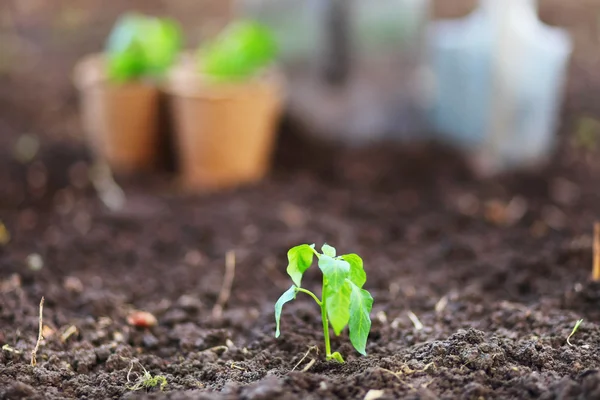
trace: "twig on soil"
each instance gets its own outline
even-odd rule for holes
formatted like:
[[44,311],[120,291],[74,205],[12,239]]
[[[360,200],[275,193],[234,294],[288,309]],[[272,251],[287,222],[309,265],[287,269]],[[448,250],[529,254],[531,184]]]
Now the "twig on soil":
[[231,368],[240,370],[245,372],[246,370],[247,372],[247,369],[237,365],[233,362],[231,362],[230,365]]
[[403,371],[399,371],[398,374],[402,373],[405,375],[411,375],[417,373],[425,372],[431,367],[436,368],[435,363],[431,362],[426,365],[425,365],[423,369],[417,370],[413,370],[409,368],[406,363],[403,366]]
[[141,367],[143,371],[143,375],[139,376],[134,383],[133,386],[128,386],[127,388],[132,391],[136,391],[144,388],[149,389],[159,386],[160,391],[163,391],[167,384],[167,380],[163,375],[158,375],[152,376],[138,360],[132,360],[130,367],[127,374],[127,383],[131,383],[130,377],[133,367],[137,364]]
[[593,268],[592,281],[600,281],[600,223],[596,222],[594,225],[593,251]]
[[448,303],[448,297],[449,296],[445,295],[439,299],[435,306],[435,312],[438,314],[440,314],[446,307]]
[[224,345],[219,345],[207,349],[204,351],[211,351],[216,352],[222,350],[225,354],[229,349],[230,348]]
[[307,372],[316,362],[316,359],[312,358],[302,370],[303,373]]
[[570,342],[570,338],[574,335],[583,321],[583,319],[579,319],[576,323],[566,341],[569,346],[573,346]]
[[223,284],[216,303],[212,311],[212,315],[213,319],[220,319],[222,316],[223,309],[229,299],[235,275],[235,255],[234,251],[230,251],[226,253],[225,270]]
[[7,351],[15,354],[19,354],[23,353],[19,350],[18,350],[7,344],[5,344],[2,346],[2,350],[5,351]]
[[398,373],[391,371],[391,370],[379,367],[378,369],[382,371],[392,375],[402,384],[408,386],[411,390],[416,391],[415,387],[409,383],[405,382],[400,376],[400,373]]
[[38,349],[39,349],[40,344],[43,339],[43,313],[44,297],[42,297],[39,306],[39,328],[37,341],[35,346],[32,352],[31,353],[31,366],[36,366],[37,362],[36,358]]
[[400,378],[399,374],[394,372],[390,370],[385,368],[379,367],[378,369],[383,372],[384,372],[388,373],[392,375],[402,383],[404,384],[405,382]]
[[[319,351],[317,346],[310,346],[308,349],[308,350],[296,365],[294,366],[290,372],[294,371],[308,356],[312,350],[315,350],[318,355],[318,351]],[[309,365],[312,366],[314,363],[314,359],[312,359],[312,365],[309,361]],[[304,368],[307,370],[308,370],[306,367]],[[306,372],[304,369],[303,372]]]
[[423,325],[419,319],[412,311],[408,311],[407,314],[409,318],[413,324],[415,329],[418,331],[423,329]]
[[74,333],[75,335],[78,331],[75,325],[72,325],[61,335],[60,340],[63,343],[65,343]]

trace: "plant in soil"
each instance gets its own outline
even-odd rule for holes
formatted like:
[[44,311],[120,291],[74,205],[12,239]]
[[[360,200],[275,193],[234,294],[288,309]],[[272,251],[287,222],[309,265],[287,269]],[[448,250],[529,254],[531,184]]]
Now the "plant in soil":
[[198,59],[200,71],[204,74],[216,80],[223,81],[242,81],[250,78],[273,62],[277,54],[277,48],[274,36],[270,29],[256,22],[250,21],[236,21],[229,26],[213,41],[205,43],[198,51]]
[[128,386],[128,390],[135,391],[143,389],[148,390],[158,386],[160,391],[164,390],[168,383],[166,378],[161,375],[152,375],[147,371],[143,365],[136,360],[132,360],[127,376],[127,380],[128,384],[131,383],[130,377],[133,368],[136,364],[140,366],[144,373],[141,375],[134,381],[132,386]]
[[107,65],[107,73],[110,79],[115,82],[123,82],[144,77],[159,77],[164,74],[173,62],[180,49],[182,41],[180,26],[172,19],[151,17],[135,13],[129,13],[121,17],[115,25],[106,43]]
[[[355,349],[362,355],[366,355],[365,347],[371,326],[370,313],[373,303],[373,299],[369,292],[362,288],[367,279],[362,260],[357,254],[349,254],[337,256],[335,248],[326,244],[322,246],[321,253],[317,252],[314,245],[303,244],[292,248],[288,252],[288,262],[287,272],[294,284],[279,298],[275,305],[276,332],[275,337],[280,337],[280,321],[283,305],[288,302],[295,299],[297,293],[304,293],[312,297],[321,310],[326,356],[327,360],[335,360],[343,364],[344,360],[340,352],[331,353],[329,323],[337,337],[348,326],[350,340]],[[300,286],[304,272],[309,269],[313,261],[315,255],[318,260],[318,265],[323,275],[323,281],[320,299],[312,292]]]
[[569,346],[573,346],[570,342],[571,337],[576,333],[580,326],[583,321],[583,319],[579,319],[575,324],[573,328],[566,341]]

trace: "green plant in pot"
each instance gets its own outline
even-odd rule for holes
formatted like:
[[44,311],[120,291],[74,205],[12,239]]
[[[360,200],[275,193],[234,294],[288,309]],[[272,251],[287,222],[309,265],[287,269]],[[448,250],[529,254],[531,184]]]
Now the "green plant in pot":
[[222,82],[243,81],[249,79],[269,65],[275,60],[277,53],[276,43],[272,32],[266,27],[258,23],[250,21],[245,21],[234,23],[225,29],[223,33],[214,40],[200,47],[198,54],[198,62],[199,70],[205,75]]
[[182,42],[180,26],[174,21],[167,18],[150,17],[139,14],[126,14],[119,19],[113,29],[107,41],[105,51],[107,58],[107,73],[110,79],[115,82],[124,82],[143,77],[158,78],[162,76],[172,64],[180,50]]
[[98,157],[104,160],[117,172],[132,172],[154,168],[162,161],[164,155],[162,149],[164,141],[159,132],[160,112],[160,96],[159,85],[180,51],[182,40],[179,25],[171,19],[152,17],[130,12],[119,18],[106,42],[104,52],[86,57],[75,67],[75,82],[80,92],[81,116],[84,130],[93,150]]
[[281,77],[276,66],[277,49],[273,35],[269,29],[253,21],[235,21],[228,26],[213,40],[203,43],[195,53],[170,73],[169,86],[172,97],[177,136],[181,171],[184,185],[190,189],[214,190],[258,181],[268,172],[277,123],[283,99],[283,86]]

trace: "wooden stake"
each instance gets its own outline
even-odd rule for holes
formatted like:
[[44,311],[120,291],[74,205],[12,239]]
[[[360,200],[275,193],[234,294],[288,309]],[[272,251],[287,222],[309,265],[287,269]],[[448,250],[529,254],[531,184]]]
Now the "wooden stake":
[[43,313],[44,297],[42,297],[40,302],[39,309],[39,329],[37,341],[35,347],[31,353],[31,366],[35,367],[37,362],[36,360],[37,352],[39,348],[40,344],[43,339]]

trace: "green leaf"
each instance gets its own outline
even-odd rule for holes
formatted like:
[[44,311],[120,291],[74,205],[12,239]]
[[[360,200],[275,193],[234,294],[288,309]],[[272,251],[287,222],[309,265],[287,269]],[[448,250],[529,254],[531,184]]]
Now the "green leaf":
[[312,264],[314,253],[313,249],[314,245],[303,244],[303,245],[296,246],[290,249],[287,254],[288,260],[287,272],[297,287],[301,287],[301,282],[303,274]]
[[345,362],[342,356],[339,352],[336,351],[329,356],[328,355],[327,360],[331,360],[332,359],[338,362],[343,364]]
[[296,295],[296,286],[292,285],[287,291],[283,293],[277,301],[274,308],[275,308],[276,330],[275,336],[277,339],[280,335],[280,320],[282,309],[284,304],[290,301],[295,299]]
[[351,287],[350,304],[349,333],[351,342],[356,350],[362,355],[366,355],[365,349],[367,340],[371,326],[370,313],[373,303],[373,299],[369,292],[348,281]]
[[335,335],[339,335],[349,322],[350,314],[350,300],[351,292],[350,281],[346,280],[342,286],[336,291],[331,290],[331,286],[326,288],[326,306],[328,318],[333,328]]
[[164,19],[152,18],[147,21],[146,32],[140,37],[140,41],[143,46],[147,68],[147,73],[151,73],[159,75],[165,72],[175,59],[181,47],[182,41],[182,36],[180,26],[174,21],[170,19]]
[[121,82],[148,75],[161,75],[171,65],[180,49],[181,45],[181,31],[178,24],[172,20],[150,17],[136,13],[129,13],[121,16],[115,25],[106,43],[107,63],[107,74],[113,81]]
[[363,261],[361,257],[356,254],[347,254],[341,256],[344,260],[348,262],[350,266],[350,274],[349,278],[354,284],[360,288],[362,288],[366,281],[366,273],[363,267]]
[[221,80],[241,80],[249,78],[276,59],[277,53],[277,45],[273,32],[267,27],[252,21],[235,21],[230,25],[213,41],[206,44],[200,48],[198,53],[201,72]]
[[143,30],[144,22],[144,17],[135,13],[128,13],[119,18],[114,27],[106,42],[107,64],[107,73],[110,78],[115,81],[124,81],[135,78],[143,74],[144,70],[144,58],[143,49],[139,41],[139,33]]
[[335,259],[330,256],[323,254],[319,259],[318,264],[324,276],[325,284],[330,288],[332,292],[336,292],[344,285],[345,279],[349,276],[350,266],[348,262],[340,259]]
[[322,253],[330,257],[335,258],[336,256],[336,249],[333,247],[327,244],[324,244],[322,247]]

